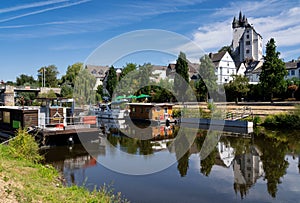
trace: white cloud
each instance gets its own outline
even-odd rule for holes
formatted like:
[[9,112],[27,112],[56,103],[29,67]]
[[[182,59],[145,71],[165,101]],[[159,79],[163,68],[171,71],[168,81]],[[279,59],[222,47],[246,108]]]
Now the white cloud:
[[0,20],[0,23],[9,21],[25,17],[46,12],[48,11],[55,10],[68,7],[77,5],[91,1],[92,0],[82,0],[80,1],[73,2],[71,3],[67,3],[60,5],[39,10],[26,13],[19,15],[18,15],[11,17]]
[[38,7],[50,5],[69,1],[71,0],[52,0],[50,1],[38,2],[27,4],[17,6],[6,8],[0,9],[0,12],[1,14],[9,12],[17,11],[25,9]]

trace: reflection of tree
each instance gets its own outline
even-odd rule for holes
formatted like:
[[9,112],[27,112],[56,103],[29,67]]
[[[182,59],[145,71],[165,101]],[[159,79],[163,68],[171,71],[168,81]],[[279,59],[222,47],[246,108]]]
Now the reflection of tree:
[[140,154],[144,155],[148,155],[153,153],[152,145],[150,141],[151,140],[139,140],[138,143],[140,150]]
[[139,140],[134,138],[130,138],[125,136],[115,136],[111,134],[108,134],[107,137],[108,141],[114,146],[117,147],[118,143],[119,143],[121,150],[126,152],[130,154],[137,154],[138,150],[140,155],[145,155],[153,154],[153,151],[151,142],[148,140]]
[[182,177],[186,176],[188,168],[189,168],[189,155],[190,157],[189,151],[185,153],[178,161],[178,163],[177,168],[181,176]]
[[286,174],[286,170],[289,164],[287,163],[289,162],[284,159],[286,153],[288,149],[288,146],[286,142],[281,142],[275,139],[268,138],[264,138],[258,142],[256,141],[262,151],[263,155],[262,154],[261,159],[263,163],[263,168],[265,172],[265,178],[267,181],[267,186],[269,194],[273,197],[276,197],[277,189],[277,185],[281,183],[281,182],[280,178],[284,175]]
[[212,168],[215,163],[216,158],[217,154],[217,150],[216,148],[203,160],[201,160],[201,168],[200,172],[206,176],[209,176],[210,173]]

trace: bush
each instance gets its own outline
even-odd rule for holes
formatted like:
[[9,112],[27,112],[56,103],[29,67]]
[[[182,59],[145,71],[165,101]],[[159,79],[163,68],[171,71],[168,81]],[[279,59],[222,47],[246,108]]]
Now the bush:
[[277,114],[275,115],[271,115],[267,116],[263,124],[265,126],[270,127],[274,127],[278,128],[281,127],[285,127],[300,129],[300,116],[295,114]]
[[39,155],[39,149],[38,145],[33,137],[27,132],[23,129],[18,129],[16,136],[16,137],[9,142],[9,148],[12,156],[16,158],[26,159],[27,160],[32,161],[36,163],[42,160],[42,156]]
[[179,109],[174,109],[172,113],[172,117],[174,118],[178,118],[181,117],[181,110]]

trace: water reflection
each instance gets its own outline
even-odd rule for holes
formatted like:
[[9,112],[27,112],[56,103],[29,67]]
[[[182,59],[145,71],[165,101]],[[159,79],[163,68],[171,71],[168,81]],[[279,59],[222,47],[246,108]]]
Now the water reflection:
[[[199,155],[206,136],[206,131],[197,129],[197,137],[182,157],[176,154],[176,148],[186,148],[189,143],[189,133],[196,129],[183,129],[183,136],[175,140],[178,131],[177,126],[166,128],[162,126],[154,126],[150,129],[147,136],[151,136],[151,140],[141,140],[135,137],[138,132],[129,126],[124,126],[122,130],[135,136],[126,136],[120,131],[113,127],[102,126],[104,134],[110,144],[124,152],[141,156],[154,154],[161,157],[162,163],[167,153],[176,157],[177,163],[164,171],[151,176],[145,176],[138,178],[118,174],[103,168],[100,164],[96,163],[96,159],[104,156],[108,157],[113,156],[106,151],[110,146],[101,141],[101,137],[96,141],[89,143],[93,153],[89,155],[81,145],[75,145],[71,150],[66,147],[56,148],[46,152],[46,160],[63,172],[69,184],[82,184],[88,179],[88,183],[100,186],[108,182],[115,181],[119,184],[113,186],[134,202],[154,197],[127,187],[122,185],[130,178],[131,188],[139,188],[139,180],[153,181],[152,185],[146,184],[142,186],[147,191],[151,190],[161,184],[167,184],[169,189],[174,192],[172,197],[164,197],[163,191],[156,191],[158,200],[175,202],[184,196],[187,202],[197,202],[186,194],[191,193],[199,194],[199,199],[204,193],[209,194],[211,190],[216,192],[208,198],[213,201],[220,202],[227,200],[231,202],[236,200],[233,193],[246,201],[253,202],[263,202],[277,200],[281,202],[295,198],[299,189],[288,190],[287,187],[280,187],[280,185],[294,185],[295,173],[300,174],[300,140],[297,136],[281,135],[280,138],[269,132],[255,133],[252,137],[246,138],[231,137],[230,134],[223,134],[214,150],[204,159],[200,161]],[[183,184],[182,180],[190,182],[183,191],[178,185]],[[288,167],[292,160],[295,160],[296,169]],[[231,189],[224,187],[228,182]],[[223,174],[222,179],[218,178],[218,174]],[[212,181],[208,184],[204,178]],[[113,180],[108,181],[105,177],[109,177]],[[285,175],[292,178],[284,179]],[[289,161],[286,157],[293,157]],[[197,165],[197,172],[193,171]],[[265,189],[267,194],[261,193]],[[296,180],[300,181],[299,174]],[[218,199],[218,195],[223,198]]]

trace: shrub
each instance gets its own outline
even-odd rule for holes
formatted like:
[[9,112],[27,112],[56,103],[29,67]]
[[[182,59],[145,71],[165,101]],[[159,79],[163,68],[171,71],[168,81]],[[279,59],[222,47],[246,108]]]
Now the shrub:
[[271,127],[275,127],[279,128],[280,127],[284,127],[295,128],[300,129],[300,116],[295,114],[278,114],[274,115],[271,115],[267,116],[263,124],[264,126]]
[[42,160],[42,156],[39,155],[39,149],[38,145],[33,137],[27,132],[23,129],[18,129],[16,136],[16,137],[9,142],[9,148],[13,157],[18,158],[24,159],[35,162],[36,163]]
[[179,109],[174,109],[172,113],[172,117],[174,118],[178,118],[181,117],[181,110]]

